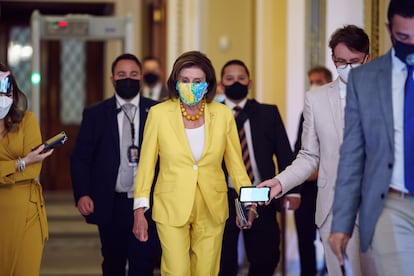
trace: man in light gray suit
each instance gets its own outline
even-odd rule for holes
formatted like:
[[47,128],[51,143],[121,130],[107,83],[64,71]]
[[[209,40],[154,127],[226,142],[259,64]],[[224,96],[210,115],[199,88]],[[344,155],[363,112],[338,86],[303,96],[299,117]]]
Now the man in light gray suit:
[[[329,275],[341,275],[342,271],[338,260],[329,247],[328,240],[331,228],[333,200],[340,146],[342,142],[344,122],[343,116],[345,103],[346,85],[349,71],[354,68],[368,61],[369,57],[369,38],[363,29],[353,25],[349,25],[335,31],[332,35],[329,44],[332,51],[332,59],[337,69],[339,76],[335,81],[307,92],[305,96],[305,102],[303,114],[304,118],[302,137],[302,146],[296,158],[290,166],[274,178],[261,183],[258,187],[267,186],[272,187],[271,195],[279,197],[294,187],[304,182],[314,171],[318,168],[318,179],[317,183],[318,189],[316,207],[315,222],[319,229],[325,252],[326,264]],[[356,234],[351,241],[347,251],[350,261],[353,276],[362,275],[360,262],[361,258],[358,242],[358,235]],[[357,229],[357,225],[353,223],[351,228]]]
[[351,236],[355,219],[359,212],[360,238],[361,250],[366,251],[371,247],[377,270],[379,275],[414,275],[414,194],[409,181],[414,181],[414,177],[406,175],[414,171],[414,162],[404,161],[409,156],[414,156],[406,151],[414,142],[413,136],[408,141],[404,136],[413,133],[413,118],[409,129],[404,111],[414,110],[414,103],[409,107],[404,107],[414,92],[412,85],[414,81],[412,70],[414,58],[414,0],[391,0],[388,9],[388,28],[393,47],[388,53],[371,62],[352,71],[349,78],[345,122],[344,140],[341,148],[334,202],[332,232],[330,239],[331,246],[340,261],[343,262],[343,253]]

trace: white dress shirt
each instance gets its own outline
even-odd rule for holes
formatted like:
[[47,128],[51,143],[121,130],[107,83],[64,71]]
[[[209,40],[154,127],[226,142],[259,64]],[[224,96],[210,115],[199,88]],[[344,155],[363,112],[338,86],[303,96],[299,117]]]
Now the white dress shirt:
[[[139,94],[128,103],[135,105],[136,109],[136,110],[134,118],[133,118],[135,130],[134,145],[138,146],[139,128],[139,106],[140,96]],[[119,133],[119,141],[122,141],[123,123],[123,121],[125,114],[124,112],[120,111],[117,116],[118,127]],[[128,198],[133,198],[133,184],[131,187],[129,191],[125,191],[121,188],[119,176],[119,172],[118,171],[117,183],[116,181],[115,191],[120,192],[127,192],[128,194]],[[117,106],[117,109],[119,109],[127,102],[116,94],[115,94]],[[134,166],[134,177],[135,177],[137,166]],[[120,151],[121,149],[121,143],[119,143]]]
[[149,88],[149,87],[145,85],[143,88],[143,89],[142,93],[144,97],[147,97],[157,101],[160,99],[160,96],[162,88],[162,84],[163,83],[159,82],[153,88]]
[[205,139],[205,125],[203,124],[202,126],[195,128],[189,129],[191,128],[186,128],[185,130],[186,134],[193,156],[194,160],[197,162],[200,160],[204,149]]
[[404,143],[403,139],[404,135],[403,119],[404,113],[404,89],[407,76],[407,69],[405,64],[396,57],[394,49],[393,48],[391,53],[392,57],[392,102],[393,112],[394,134],[394,163],[390,186],[400,191],[408,192],[405,186],[404,177]]

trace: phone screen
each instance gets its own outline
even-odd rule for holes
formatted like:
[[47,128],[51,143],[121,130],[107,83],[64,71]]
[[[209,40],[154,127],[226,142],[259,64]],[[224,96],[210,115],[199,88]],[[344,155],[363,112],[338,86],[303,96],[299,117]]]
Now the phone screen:
[[244,186],[246,187],[241,187],[240,192],[240,202],[264,202],[269,200],[270,188],[268,187],[257,188],[252,186]]

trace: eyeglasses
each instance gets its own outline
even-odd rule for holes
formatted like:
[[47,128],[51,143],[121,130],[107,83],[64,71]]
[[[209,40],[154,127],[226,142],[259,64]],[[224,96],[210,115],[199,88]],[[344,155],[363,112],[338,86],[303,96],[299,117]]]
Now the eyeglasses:
[[348,65],[352,68],[353,68],[365,63],[366,57],[365,55],[364,58],[361,60],[363,61],[357,60],[350,62],[348,62],[344,60],[339,59],[339,60],[334,59],[334,64],[335,64],[337,68],[341,69],[345,69]]

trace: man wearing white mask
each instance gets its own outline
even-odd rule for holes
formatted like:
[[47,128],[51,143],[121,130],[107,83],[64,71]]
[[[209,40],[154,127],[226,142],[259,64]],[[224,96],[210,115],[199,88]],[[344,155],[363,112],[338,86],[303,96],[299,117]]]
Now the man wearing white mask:
[[[343,138],[345,100],[347,79],[350,70],[368,61],[369,57],[369,38],[363,29],[353,25],[348,25],[336,30],[332,35],[329,44],[332,51],[332,60],[336,67],[339,77],[334,81],[305,93],[305,102],[303,114],[304,118],[302,138],[302,145],[296,158],[291,165],[274,178],[261,183],[258,187],[267,186],[272,187],[271,196],[281,196],[294,187],[303,183],[317,168],[318,172],[318,188],[315,221],[319,229],[325,253],[326,264],[329,275],[342,275],[341,266],[332,251],[328,243],[332,218],[332,209],[340,146]],[[370,255],[364,255],[360,254],[358,230],[358,225],[355,225],[353,235],[347,247],[347,254],[353,276],[364,275],[373,275],[376,271],[371,269],[373,265]]]
[[360,237],[361,251],[372,250],[378,275],[386,275],[412,276],[414,269],[414,169],[414,118],[413,114],[414,108],[414,0],[391,0],[388,7],[386,27],[393,47],[383,55],[366,65],[351,71],[349,78],[344,136],[340,157],[333,209],[332,233],[330,239],[331,246],[341,263],[350,233],[350,228],[359,212]]

